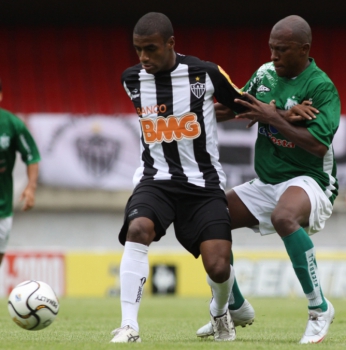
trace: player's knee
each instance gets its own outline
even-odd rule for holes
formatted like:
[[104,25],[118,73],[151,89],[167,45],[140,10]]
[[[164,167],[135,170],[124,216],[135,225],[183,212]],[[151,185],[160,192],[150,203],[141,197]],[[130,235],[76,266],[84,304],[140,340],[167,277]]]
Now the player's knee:
[[282,210],[280,211],[274,211],[271,216],[271,220],[274,227],[279,234],[283,231],[288,232],[286,231],[292,232],[297,225],[297,220],[290,212]]
[[230,276],[230,265],[228,261],[228,263],[224,263],[215,261],[215,262],[205,265],[205,268],[207,273],[211,279],[212,280],[217,283],[222,283],[226,281]]
[[154,226],[149,223],[145,221],[141,220],[134,220],[130,223],[129,228],[127,234],[127,241],[129,241],[143,244],[148,245],[152,242],[155,236],[155,232],[153,227]]

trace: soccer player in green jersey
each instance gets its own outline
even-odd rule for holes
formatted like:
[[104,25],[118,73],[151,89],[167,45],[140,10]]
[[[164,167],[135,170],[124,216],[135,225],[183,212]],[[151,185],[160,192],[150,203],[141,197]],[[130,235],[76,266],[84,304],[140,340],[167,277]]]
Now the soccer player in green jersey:
[[[38,164],[40,157],[36,144],[32,136],[26,127],[23,121],[8,111],[0,108],[0,265],[4,256],[12,226],[13,208],[13,178],[12,174],[16,158],[16,152],[19,152],[23,161],[27,166],[27,173],[28,181],[20,199],[23,203],[22,210],[26,211],[30,209],[34,206],[35,198],[35,193],[38,175]],[[0,102],[2,99],[2,85],[0,80]]]
[[[338,128],[340,117],[340,100],[335,86],[326,74],[316,66],[315,61],[309,57],[312,36],[310,27],[304,19],[298,16],[289,16],[275,24],[270,34],[269,45],[271,52],[271,62],[263,65],[255,72],[243,89],[250,102],[235,100],[249,110],[235,117],[253,120],[250,124],[258,123],[258,135],[255,147],[255,168],[258,178],[234,188],[226,194],[232,221],[232,228],[249,227],[264,235],[277,232],[281,237],[291,261],[295,272],[308,301],[308,320],[305,332],[299,343],[318,343],[323,341],[334,318],[334,309],[331,303],[324,297],[319,279],[314,246],[309,236],[323,229],[325,222],[331,215],[334,200],[338,193],[338,184],[332,144],[333,138]],[[310,101],[316,109],[310,109],[307,116],[297,118],[300,122],[292,122],[292,109],[305,101]],[[235,118],[234,112],[219,105],[217,108],[220,119]],[[212,333],[209,323],[197,331],[197,336],[206,336]],[[239,291],[233,291],[233,299],[243,299]]]

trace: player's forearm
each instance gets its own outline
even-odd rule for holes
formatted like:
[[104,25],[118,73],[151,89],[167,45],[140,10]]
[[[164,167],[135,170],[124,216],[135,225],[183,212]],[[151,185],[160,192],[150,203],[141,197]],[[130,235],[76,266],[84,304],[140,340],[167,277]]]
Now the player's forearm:
[[221,122],[236,118],[235,117],[235,113],[229,108],[219,103],[215,103],[214,105],[215,109],[217,122]]
[[301,148],[314,155],[322,158],[326,153],[328,149],[325,145],[320,142],[309,132],[307,128],[303,127],[295,126],[282,118],[275,118],[269,123],[274,127],[284,136],[289,140]]
[[33,163],[35,164],[31,164],[27,165],[27,180],[28,178],[27,187],[33,188],[31,189],[36,190],[38,178],[38,172],[39,170],[38,163]]

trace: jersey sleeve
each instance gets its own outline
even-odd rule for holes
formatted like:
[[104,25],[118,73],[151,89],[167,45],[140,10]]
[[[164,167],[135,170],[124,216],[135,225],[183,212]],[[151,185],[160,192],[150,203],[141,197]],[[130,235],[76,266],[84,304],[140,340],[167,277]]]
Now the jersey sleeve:
[[246,92],[250,94],[255,97],[256,97],[256,93],[258,86],[259,80],[260,80],[257,74],[257,71],[256,71],[245,85],[242,89],[243,92]]
[[25,125],[20,119],[16,124],[17,134],[15,139],[17,151],[21,154],[21,157],[24,163],[28,164],[27,165],[36,163],[41,160],[38,148],[31,134]]
[[222,104],[230,108],[233,112],[240,113],[245,111],[245,107],[241,105],[234,102],[234,98],[243,99],[245,98],[242,95],[242,91],[232,82],[228,74],[219,66],[211,62],[207,62],[208,68],[208,73],[211,79],[215,89],[214,95],[217,101]]
[[340,119],[341,109],[339,96],[337,90],[331,82],[322,86],[320,85],[315,88],[314,91],[310,97],[308,97],[312,99],[313,106],[319,110],[319,112],[316,116],[316,119],[307,122],[307,128],[309,131],[315,138],[328,147],[331,145],[334,136],[338,128],[339,123]]

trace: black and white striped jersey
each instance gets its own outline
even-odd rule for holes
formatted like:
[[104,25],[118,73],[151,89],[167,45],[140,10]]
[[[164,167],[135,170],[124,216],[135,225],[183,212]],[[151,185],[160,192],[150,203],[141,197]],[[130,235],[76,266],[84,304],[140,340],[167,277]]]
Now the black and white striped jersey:
[[125,70],[122,76],[122,83],[135,108],[139,118],[141,133],[141,166],[136,170],[133,180],[135,185],[148,179],[161,180],[172,180],[191,183],[198,186],[210,188],[224,188],[226,179],[219,160],[216,120],[214,106],[214,97],[219,102],[240,113],[243,109],[241,105],[234,103],[234,98],[242,96],[226,73],[216,64],[200,60],[195,57],[176,54],[176,63],[171,70],[154,74],[149,74],[138,64]]

